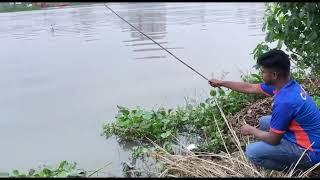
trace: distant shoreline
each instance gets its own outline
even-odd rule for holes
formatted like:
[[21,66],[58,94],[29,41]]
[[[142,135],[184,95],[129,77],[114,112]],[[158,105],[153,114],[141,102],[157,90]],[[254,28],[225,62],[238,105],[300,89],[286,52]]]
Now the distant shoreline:
[[45,8],[40,9],[42,10],[46,10],[55,9],[67,8],[78,7],[83,7],[95,5],[103,5],[103,3],[89,3],[85,4],[81,4],[73,5],[61,6],[57,6]]
[[43,8],[39,7],[33,7],[35,6],[30,7],[22,6],[18,6],[16,7],[0,7],[0,13],[5,13],[16,12],[27,11],[40,10]]
[[29,7],[25,6],[15,6],[1,7],[0,5],[0,13],[20,12],[25,11],[45,10],[56,9],[68,8],[73,7],[82,7],[96,5],[103,4],[101,3],[79,3],[75,4],[70,4],[63,6],[59,6],[45,7],[33,6]]

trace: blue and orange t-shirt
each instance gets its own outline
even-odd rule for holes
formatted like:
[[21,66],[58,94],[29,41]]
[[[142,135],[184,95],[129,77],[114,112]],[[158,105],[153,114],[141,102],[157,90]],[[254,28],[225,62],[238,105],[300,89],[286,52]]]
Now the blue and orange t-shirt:
[[304,148],[309,149],[308,153],[314,162],[320,162],[320,111],[315,102],[302,87],[301,85],[294,80],[290,80],[288,83],[277,92],[275,87],[262,83],[260,84],[260,88],[263,93],[270,96],[274,96],[274,102],[271,121],[270,126],[271,131],[280,134],[284,134],[283,138],[296,144]]

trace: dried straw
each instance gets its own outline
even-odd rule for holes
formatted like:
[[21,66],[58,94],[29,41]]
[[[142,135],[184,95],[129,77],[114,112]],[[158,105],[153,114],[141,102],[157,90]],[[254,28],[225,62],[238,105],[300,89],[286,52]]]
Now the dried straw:
[[[266,98],[258,101],[237,114],[232,119],[231,126],[223,111],[216,100],[214,100],[231,134],[233,141],[237,148],[237,153],[230,153],[224,140],[223,141],[226,153],[223,153],[227,155],[202,152],[194,152],[188,151],[187,155],[177,155],[168,153],[167,151],[156,144],[149,139],[157,148],[159,151],[152,153],[150,156],[165,164],[166,169],[158,176],[162,177],[294,177],[295,168],[300,161],[305,152],[301,156],[293,168],[289,169],[288,173],[268,170],[254,166],[248,160],[241,147],[241,143],[247,145],[249,141],[245,142],[243,138],[239,138],[234,128],[238,127],[239,122],[246,122],[252,125],[259,123],[252,121],[257,119],[258,116],[266,115],[271,112],[271,106],[272,98]],[[299,174],[298,177],[307,177],[320,163],[318,163],[311,168],[304,172]],[[223,140],[222,131],[218,128],[219,135]],[[215,123],[217,123],[215,118],[214,116]],[[248,111],[250,112],[248,116]]]

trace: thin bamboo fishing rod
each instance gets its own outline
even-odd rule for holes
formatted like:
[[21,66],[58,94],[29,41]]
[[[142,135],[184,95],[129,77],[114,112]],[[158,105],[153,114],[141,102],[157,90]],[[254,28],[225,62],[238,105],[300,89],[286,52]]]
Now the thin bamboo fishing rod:
[[206,80],[208,81],[208,78],[207,78],[196,70],[183,61],[168,50],[155,41],[147,35],[138,29],[130,23],[124,19],[109,7],[105,4],[104,5],[104,6],[116,15],[121,19],[124,21],[136,30],[152,41],[159,46],[164,50],[167,52],[179,61],[195,72]]

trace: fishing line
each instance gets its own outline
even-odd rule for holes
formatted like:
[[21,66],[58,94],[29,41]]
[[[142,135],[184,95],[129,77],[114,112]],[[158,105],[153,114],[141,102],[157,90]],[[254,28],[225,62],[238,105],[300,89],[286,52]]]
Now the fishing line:
[[179,61],[189,68],[195,72],[203,78],[208,81],[208,78],[207,78],[196,70],[183,61],[168,50],[155,41],[150,37],[138,29],[130,23],[124,19],[109,7],[105,4],[104,5],[104,6],[116,15],[121,19],[124,21],[136,30],[149,39],[159,46],[164,50],[167,52]]

